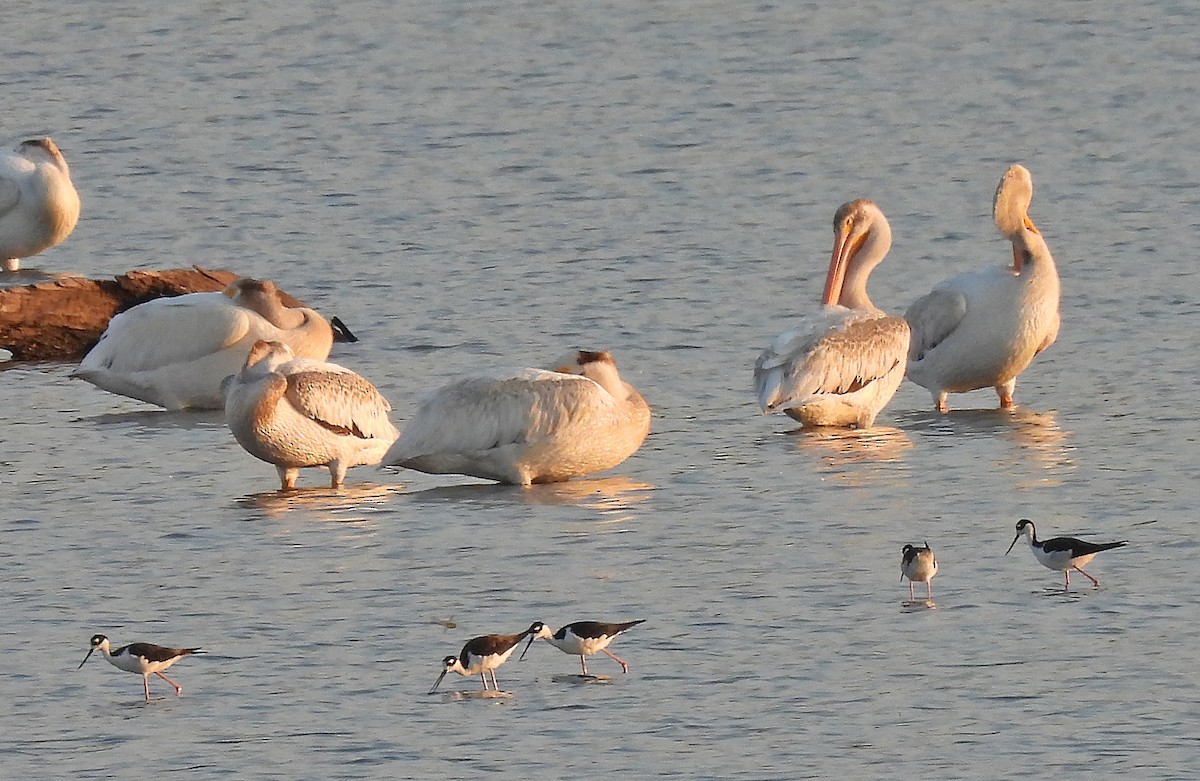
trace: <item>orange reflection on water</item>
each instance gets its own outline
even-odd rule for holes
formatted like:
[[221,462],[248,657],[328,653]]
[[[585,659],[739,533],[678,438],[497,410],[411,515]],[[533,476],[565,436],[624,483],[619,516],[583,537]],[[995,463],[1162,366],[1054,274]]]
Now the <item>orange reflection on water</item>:
[[266,518],[281,519],[293,513],[300,512],[317,521],[344,523],[369,526],[374,529],[378,524],[363,511],[385,505],[393,496],[403,493],[401,486],[364,483],[347,484],[340,489],[322,488],[300,488],[290,491],[273,491],[245,496],[238,500],[238,505],[262,511]]
[[866,430],[848,429],[801,429],[793,434],[795,445],[800,451],[819,457],[823,470],[849,485],[865,485],[881,478],[894,479],[897,465],[905,464],[905,454],[915,446],[907,433],[900,429],[891,427],[874,427]]

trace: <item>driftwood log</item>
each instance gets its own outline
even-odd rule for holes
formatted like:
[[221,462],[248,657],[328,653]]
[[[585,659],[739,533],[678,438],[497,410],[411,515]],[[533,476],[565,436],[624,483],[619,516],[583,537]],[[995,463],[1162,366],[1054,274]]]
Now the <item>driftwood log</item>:
[[[232,272],[195,267],[191,269],[132,271],[110,280],[93,280],[80,277],[67,277],[37,284],[0,289],[0,347],[10,351],[14,360],[80,360],[97,341],[115,314],[152,299],[195,292],[219,291],[240,276]],[[289,306],[304,306],[300,301],[281,291],[283,302]]]

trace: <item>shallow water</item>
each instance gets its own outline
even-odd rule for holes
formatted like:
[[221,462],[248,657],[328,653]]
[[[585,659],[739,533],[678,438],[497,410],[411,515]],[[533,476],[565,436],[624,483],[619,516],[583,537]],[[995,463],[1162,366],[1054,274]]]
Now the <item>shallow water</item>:
[[[1194,778],[1200,770],[1194,727],[1200,708],[1190,649],[1197,645],[1195,356],[1200,123],[1194,36],[1200,10],[1168,1],[1110,9],[1081,3],[780,5],[577,3],[289,3],[157,5],[131,0],[4,10],[5,139],[51,133],[69,159],[85,210],[71,239],[26,266],[93,276],[198,263],[268,278],[352,326],[362,341],[337,347],[333,358],[371,378],[392,401],[401,427],[423,392],[472,370],[551,361],[574,347],[608,348],[655,409],[652,434],[637,456],[597,479],[523,490],[460,479],[358,468],[340,493],[310,470],[295,495],[277,495],[275,471],[238,448],[217,414],[164,413],[68,379],[69,365],[13,366],[0,374],[3,569],[0,776],[145,777],[171,771],[241,778],[476,778],[495,772],[694,778],[875,778],[905,768],[939,778],[1050,778],[1082,767],[1143,778]],[[1016,160],[1034,173],[1033,216],[1055,255],[1063,281],[1063,332],[1018,382],[1016,413],[997,412],[991,391],[951,397],[952,415],[934,415],[927,392],[906,383],[871,432],[798,434],[784,418],[757,415],[749,374],[758,350],[818,301],[837,204],[869,196],[889,215],[896,243],[872,284],[876,303],[897,312],[945,276],[1009,258],[989,219],[998,176]],[[582,619],[648,619],[612,645],[631,673],[600,655],[589,666],[607,685],[577,685],[578,661],[541,643],[497,672],[508,697],[477,697],[478,680],[450,677],[429,696],[441,659],[474,635]],[[210,649],[170,670],[185,692],[144,704],[136,678],[95,659],[76,672],[92,633]],[[1040,532],[1132,541],[1088,566],[1103,586],[1063,588],[1022,546],[1003,556],[1018,517],[1037,519]],[[901,545],[928,540],[940,558],[931,610],[898,582]]]

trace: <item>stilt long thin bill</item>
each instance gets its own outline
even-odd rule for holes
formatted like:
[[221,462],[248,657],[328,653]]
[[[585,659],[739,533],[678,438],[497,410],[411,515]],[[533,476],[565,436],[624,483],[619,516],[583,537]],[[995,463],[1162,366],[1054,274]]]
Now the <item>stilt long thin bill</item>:
[[446,675],[448,671],[447,669],[444,669],[438,677],[435,683],[428,693],[432,694],[436,690]]
[[522,661],[530,647],[537,638],[536,635],[531,634],[527,643],[521,655],[518,659],[518,661]]
[[1010,546],[1005,555],[1009,553],[1015,545],[1017,541],[1021,538],[1022,534],[1017,534]]
[[95,648],[91,648],[77,669],[81,669],[82,667],[90,657],[93,652],[94,652]]

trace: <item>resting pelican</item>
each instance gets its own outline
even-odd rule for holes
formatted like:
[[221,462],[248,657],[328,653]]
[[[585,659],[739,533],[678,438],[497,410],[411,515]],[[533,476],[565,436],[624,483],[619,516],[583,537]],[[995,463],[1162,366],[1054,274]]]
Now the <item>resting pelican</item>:
[[1004,173],[996,192],[992,209],[998,230],[1013,243],[1013,265],[960,274],[938,285],[932,292],[912,303],[905,316],[912,328],[907,377],[931,391],[937,410],[946,412],[948,394],[994,386],[1003,408],[1012,407],[1016,378],[1038,354],[1055,342],[1059,327],[1060,282],[1049,248],[1027,214],[1033,193],[1032,179],[1026,168],[1014,164]]
[[13,151],[0,155],[0,255],[6,271],[19,271],[21,258],[35,255],[59,244],[69,236],[76,226],[80,211],[80,200],[71,179],[67,162],[54,142],[48,137],[23,141]]
[[293,490],[301,467],[327,466],[331,475],[331,488],[342,486],[348,466],[378,463],[399,434],[387,416],[392,407],[372,384],[354,372],[335,364],[296,357],[289,346],[278,342],[259,341],[254,344],[242,370],[224,383],[227,424],[237,440],[252,456],[276,465],[283,490]]
[[871,271],[884,259],[891,245],[891,229],[882,211],[870,200],[860,199],[843,204],[834,215],[835,240],[823,296],[823,311],[778,336],[757,360],[754,371],[757,396],[764,414],[782,411],[806,426],[845,426],[870,427],[879,411],[889,402],[902,380],[910,335],[905,319],[886,315],[872,304],[865,288]]
[[621,463],[638,449],[649,432],[650,409],[641,395],[621,378],[609,352],[577,351],[552,371],[526,369],[498,378],[468,378],[443,387],[424,402],[382,462],[433,474],[462,474],[518,485],[563,481],[605,470]]
[[196,293],[148,301],[115,316],[94,348],[84,358],[72,374],[106,390],[170,409],[220,409],[225,405],[220,386],[222,379],[240,371],[255,341],[266,340],[287,343],[297,356],[324,361],[331,349],[334,336],[329,322],[313,309],[285,307],[273,282],[242,278],[229,285],[222,293]]

